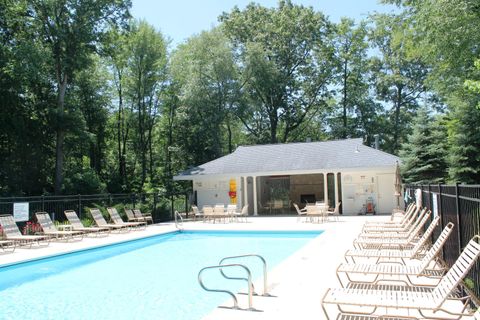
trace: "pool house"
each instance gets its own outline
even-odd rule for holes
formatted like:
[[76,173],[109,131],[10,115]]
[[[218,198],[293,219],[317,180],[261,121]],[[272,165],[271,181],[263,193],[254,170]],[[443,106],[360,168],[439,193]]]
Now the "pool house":
[[364,212],[368,204],[373,203],[376,213],[387,213],[397,206],[395,195],[395,181],[396,167],[400,158],[377,149],[364,145],[362,138],[333,141],[241,146],[230,154],[182,172],[173,178],[177,180],[191,180],[193,184],[194,197],[193,201],[200,207],[219,203],[228,204],[236,204],[239,208],[248,205],[250,215],[278,215],[295,213],[294,202],[301,208],[308,203],[323,202],[333,208],[340,201],[342,214],[353,215]]

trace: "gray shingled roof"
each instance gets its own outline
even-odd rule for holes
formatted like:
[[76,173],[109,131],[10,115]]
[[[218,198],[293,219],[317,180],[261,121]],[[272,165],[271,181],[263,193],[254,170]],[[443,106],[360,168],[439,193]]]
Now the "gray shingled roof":
[[179,180],[190,180],[196,176],[219,175],[230,175],[247,174],[254,175],[259,173],[266,174],[273,172],[285,172],[285,174],[307,170],[341,169],[356,168],[364,168],[394,166],[399,159],[398,157],[364,145],[361,139],[352,139],[318,142],[278,144],[247,146],[240,146],[233,153],[182,172],[174,179]]

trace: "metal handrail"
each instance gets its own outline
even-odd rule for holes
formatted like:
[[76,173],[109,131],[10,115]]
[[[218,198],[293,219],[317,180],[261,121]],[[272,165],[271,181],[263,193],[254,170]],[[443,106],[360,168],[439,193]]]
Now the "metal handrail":
[[[174,215],[175,221],[175,225],[177,229],[183,229],[183,218],[178,211],[175,211]],[[178,221],[178,217],[180,217],[180,224]]]
[[248,278],[247,277],[248,285],[248,310],[256,310],[253,308],[252,291],[251,271],[245,266],[241,264],[227,264],[225,265],[209,266],[201,269],[198,274],[198,281],[201,287],[205,290],[209,292],[216,292],[229,294],[232,298],[234,302],[233,309],[240,309],[238,306],[238,302],[237,298],[234,293],[230,291],[221,289],[212,289],[205,286],[202,279],[202,274],[205,270],[214,269],[219,269],[237,267],[243,268],[247,272]]
[[[222,265],[225,260],[229,260],[247,257],[256,257],[260,259],[262,261],[263,265],[263,291],[262,296],[269,296],[268,291],[267,293],[268,288],[267,279],[267,265],[266,261],[261,255],[257,254],[244,254],[246,255],[241,255],[225,257],[224,258],[220,260],[219,265]],[[221,268],[220,270],[221,274],[227,279],[238,280],[248,280],[244,278],[230,277],[225,274]]]

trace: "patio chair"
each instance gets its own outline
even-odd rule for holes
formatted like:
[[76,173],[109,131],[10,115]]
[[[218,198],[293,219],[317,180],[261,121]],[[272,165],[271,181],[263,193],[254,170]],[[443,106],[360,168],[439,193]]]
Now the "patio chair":
[[127,217],[128,222],[146,222],[146,221],[145,217],[143,217],[135,216],[135,215],[132,209],[126,208],[125,207],[124,211]]
[[20,246],[29,246],[31,249],[34,243],[39,247],[48,246],[50,241],[50,237],[43,235],[22,235],[12,215],[5,215],[0,217],[0,225],[2,228],[4,234],[5,240],[10,241],[14,241]]
[[[444,229],[435,242],[421,260],[410,260],[411,263],[418,262],[414,264],[404,265],[400,263],[391,265],[388,261],[385,263],[363,264],[356,263],[352,264],[341,264],[337,269],[337,277],[343,288],[345,285],[341,279],[340,274],[344,274],[350,283],[358,282],[365,283],[377,283],[380,281],[389,281],[386,276],[404,276],[406,280],[400,280],[396,278],[394,281],[400,281],[412,285],[417,285],[411,281],[411,277],[417,277],[424,276],[430,278],[437,278],[443,274],[445,269],[442,263],[438,260],[438,256],[444,245],[451,233],[454,225],[450,222]],[[351,279],[353,274],[358,275],[375,275],[373,281],[356,281]],[[432,262],[434,263],[432,267]]]
[[202,209],[204,217],[204,222],[208,222],[208,220],[213,220],[214,223],[215,221],[215,216],[213,211],[213,207],[209,205],[204,205]]
[[65,210],[64,213],[71,226],[74,231],[79,231],[84,232],[88,235],[103,236],[108,236],[110,229],[106,227],[85,227],[74,210]]
[[224,204],[217,204],[213,207],[214,221],[215,224],[215,218],[218,218],[221,222],[223,218],[224,223],[225,221],[226,216]]
[[36,212],[35,215],[37,221],[40,225],[43,231],[43,234],[51,237],[57,240],[63,240],[67,241],[72,240],[82,240],[85,233],[80,231],[66,230],[58,230],[55,226],[54,222],[51,219],[49,214],[45,212]]
[[240,212],[235,211],[233,214],[235,218],[238,222],[249,222],[247,221],[248,213],[248,205],[245,205]]
[[195,222],[197,218],[202,218],[203,221],[204,219],[205,218],[203,213],[201,212],[200,211],[196,205],[192,205],[192,207],[191,205],[193,214]]
[[[299,209],[298,205],[295,203],[293,203],[293,205],[298,215],[297,218],[297,222],[301,221],[301,218],[307,216],[306,207],[302,209]],[[304,222],[306,220],[305,218]]]
[[112,231],[124,232],[128,232],[129,230],[128,226],[113,224],[107,223],[100,210],[96,208],[89,208],[90,213],[97,227],[104,228],[108,228]]
[[332,216],[336,222],[337,220],[338,222],[340,213],[340,208],[341,202],[337,202],[337,204],[335,206],[334,210],[331,211],[329,210],[326,211],[327,217],[330,216]]
[[153,218],[151,214],[152,213],[142,213],[140,209],[132,209],[135,216],[135,217],[144,218],[148,225],[148,221],[150,221],[153,225]]
[[[375,258],[378,263],[382,258],[389,259],[397,259],[401,260],[408,259],[421,258],[427,243],[436,227],[440,221],[440,217],[436,216],[430,224],[429,226],[417,243],[411,249],[401,250],[389,249],[385,250],[379,249],[370,249],[350,250],[345,253],[345,258],[348,263],[348,258],[350,258],[351,262],[355,263],[355,257],[368,258]],[[449,223],[445,228],[452,228],[453,224]]]
[[311,222],[315,223],[315,222],[319,223],[324,221],[324,217],[325,213],[320,208],[320,206],[314,205],[307,205],[306,208],[306,215],[310,221]]
[[225,212],[227,220],[228,218],[230,222],[237,221],[237,217],[235,214],[237,211],[237,205],[235,204],[228,204]]
[[[393,249],[412,249],[418,241],[420,232],[423,227],[424,223],[419,223],[415,229],[410,232],[408,238],[403,237],[399,238],[392,237],[376,238],[370,238],[360,237],[354,240],[353,244],[354,248],[359,249],[371,249],[380,248],[384,249],[388,248]],[[424,215],[423,220],[427,221],[429,219],[431,212],[429,211]]]
[[442,278],[438,284],[430,292],[418,292],[395,290],[377,290],[342,288],[329,288],[324,295],[321,302],[323,310],[327,319],[331,319],[327,310],[327,306],[332,305],[336,306],[340,312],[357,315],[367,315],[378,317],[395,318],[393,317],[405,318],[407,313],[407,318],[430,318],[443,319],[454,316],[457,318],[464,316],[471,316],[471,313],[465,312],[467,306],[467,302],[462,303],[460,311],[454,307],[459,305],[452,306],[449,300],[458,300],[458,298],[452,297],[455,289],[461,285],[463,279],[468,273],[477,260],[480,254],[480,236],[476,235],[471,239],[454,264]]
[[111,221],[116,225],[125,226],[134,230],[143,230],[147,227],[147,223],[146,221],[138,222],[124,222],[120,215],[119,214],[116,208],[112,207],[108,207],[107,210],[111,218]]

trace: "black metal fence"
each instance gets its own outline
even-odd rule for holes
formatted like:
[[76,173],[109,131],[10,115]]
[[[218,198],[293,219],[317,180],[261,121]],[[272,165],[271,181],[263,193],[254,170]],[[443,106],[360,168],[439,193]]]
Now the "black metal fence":
[[[442,228],[450,222],[455,223],[454,231],[450,236],[443,249],[443,258],[450,267],[454,263],[463,249],[468,243],[472,237],[480,233],[480,185],[465,185],[458,184],[454,185],[407,185],[405,191],[408,196],[407,204],[416,201],[415,194],[415,190],[420,189],[421,191],[422,205],[441,217],[441,224]],[[467,286],[473,286],[473,290],[477,297],[480,297],[480,262],[477,261],[475,266],[467,277]],[[439,230],[434,236],[435,239],[440,232]]]
[[104,208],[111,206],[133,208],[138,208],[145,212],[151,212],[154,222],[159,222],[173,220],[173,215],[175,210],[182,212],[189,212],[190,206],[188,193],[171,194],[151,193],[142,193],[140,194],[105,194],[83,195],[73,195],[51,196],[47,195],[24,197],[0,197],[0,214],[12,214],[14,210],[14,203],[28,203],[29,213],[29,218],[31,218],[35,212],[43,211],[49,213],[53,219],[60,221],[65,221],[64,210],[75,210],[81,219],[88,217],[88,209],[93,207]]

